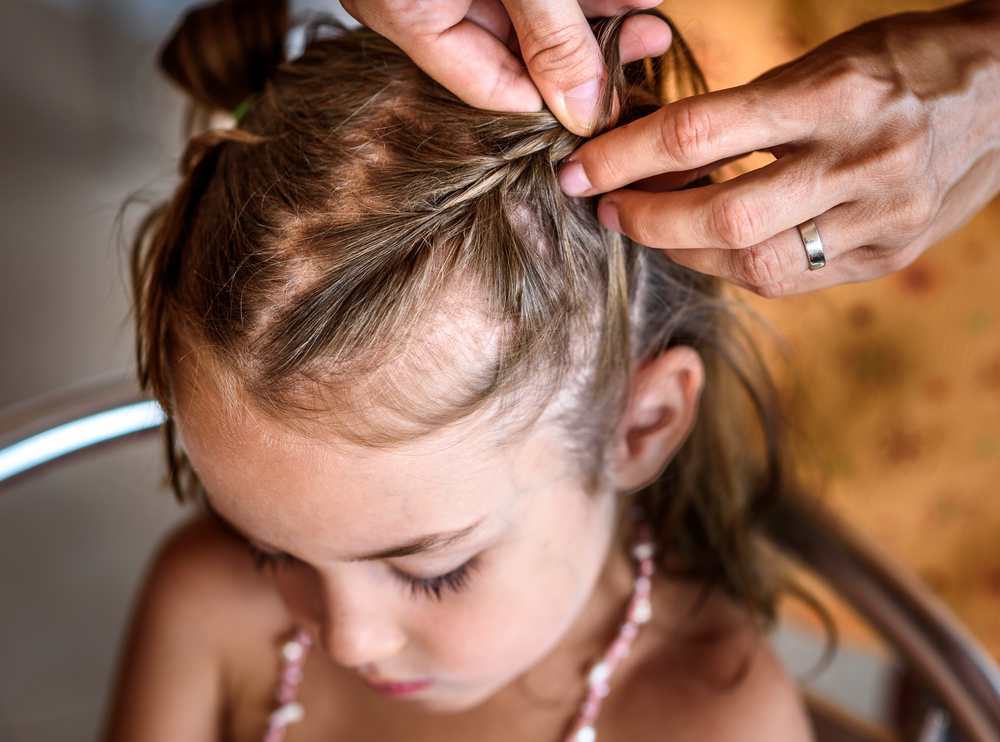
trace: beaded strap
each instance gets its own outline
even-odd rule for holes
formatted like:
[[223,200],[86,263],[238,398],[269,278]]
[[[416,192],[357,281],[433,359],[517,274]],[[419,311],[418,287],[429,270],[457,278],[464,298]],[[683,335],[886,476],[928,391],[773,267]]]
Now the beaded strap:
[[297,700],[298,689],[303,677],[302,668],[308,656],[313,641],[304,631],[298,630],[294,638],[282,647],[282,663],[280,673],[280,683],[276,696],[280,707],[269,716],[268,728],[263,742],[283,742],[288,725],[299,721],[303,718],[304,710],[302,706]]
[[651,580],[654,570],[653,556],[655,549],[650,530],[647,524],[641,522],[638,526],[640,541],[631,551],[638,564],[638,574],[628,606],[625,621],[621,627],[618,635],[608,648],[602,658],[590,670],[587,681],[587,695],[580,711],[571,726],[564,742],[595,742],[596,736],[594,725],[604,699],[610,691],[609,680],[621,659],[627,657],[641,625],[648,622],[652,616],[652,609],[649,597],[651,589]]

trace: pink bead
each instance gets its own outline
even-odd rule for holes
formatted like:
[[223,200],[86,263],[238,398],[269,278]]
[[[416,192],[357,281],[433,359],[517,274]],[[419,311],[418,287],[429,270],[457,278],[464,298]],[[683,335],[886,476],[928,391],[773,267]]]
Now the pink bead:
[[612,644],[612,650],[619,659],[627,657],[629,655],[631,642],[626,641],[619,639]]

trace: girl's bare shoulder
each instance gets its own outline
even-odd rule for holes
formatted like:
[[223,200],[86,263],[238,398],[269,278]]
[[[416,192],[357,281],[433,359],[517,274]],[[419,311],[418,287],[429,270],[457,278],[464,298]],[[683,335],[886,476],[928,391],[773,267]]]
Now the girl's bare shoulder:
[[266,570],[257,569],[245,541],[208,514],[199,513],[184,523],[165,540],[153,562],[145,586],[139,611],[157,616],[172,627],[168,632],[182,634],[185,642],[212,649],[212,655],[225,657],[235,652],[237,656],[246,651],[248,641],[257,646],[266,638],[291,626],[291,621]]
[[238,614],[246,624],[246,607],[264,609],[266,615],[274,614],[274,618],[288,619],[267,572],[256,568],[252,555],[244,539],[206,513],[198,513],[170,534],[161,547],[153,563],[147,587],[175,610],[196,610],[202,619],[217,616],[221,621]]
[[634,739],[661,739],[660,730],[671,728],[674,741],[711,739],[723,742],[749,742],[766,738],[775,742],[810,742],[813,738],[802,697],[771,646],[766,633],[750,613],[717,589],[698,599],[698,608],[676,614],[679,619],[657,627],[655,622],[649,626],[650,642],[630,682],[636,694],[657,712],[644,715],[651,723],[645,735],[635,734]]
[[217,739],[222,725],[222,710],[269,697],[270,687],[247,688],[239,678],[259,678],[262,683],[272,682],[277,672],[276,640],[291,627],[291,620],[265,572],[257,570],[244,541],[208,516],[199,513],[171,534],[162,546],[152,564],[135,613],[110,719],[108,739],[197,740]]

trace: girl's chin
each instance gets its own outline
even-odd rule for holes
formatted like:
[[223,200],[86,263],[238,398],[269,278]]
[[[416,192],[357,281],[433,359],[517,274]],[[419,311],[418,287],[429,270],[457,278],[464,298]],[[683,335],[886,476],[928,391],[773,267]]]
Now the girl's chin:
[[423,691],[406,698],[395,696],[400,700],[405,700],[429,713],[438,714],[457,714],[472,710],[485,702],[495,694],[495,690],[481,690],[477,691],[456,689],[454,686],[444,687],[437,683]]

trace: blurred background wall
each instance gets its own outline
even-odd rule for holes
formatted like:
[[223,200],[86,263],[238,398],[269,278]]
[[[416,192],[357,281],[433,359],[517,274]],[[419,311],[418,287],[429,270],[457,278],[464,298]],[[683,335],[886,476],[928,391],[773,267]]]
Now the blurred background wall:
[[[951,604],[996,656],[1000,654],[1000,337],[1000,215],[996,202],[971,224],[896,277],[778,301],[752,303],[785,334],[793,367],[785,376],[786,391],[813,445],[816,494],[911,565]],[[0,408],[51,388],[132,363],[124,255],[115,224],[121,205],[130,195],[149,205],[169,193],[180,148],[181,99],[154,71],[155,49],[187,2],[176,0],[1,0],[0,5]],[[77,460],[0,494],[0,741],[94,739],[111,679],[120,636],[137,580],[158,537],[183,514],[158,484],[162,476],[157,441],[146,439],[96,460]],[[796,2],[792,0],[676,0],[664,4],[690,40],[714,88],[739,84],[864,20],[890,12],[944,5],[940,2]],[[122,224],[126,238],[143,208],[129,209]]]
[[[155,41],[177,10],[166,4],[3,1],[0,5],[0,405],[8,405],[60,385],[130,363],[130,343],[122,253],[113,232],[117,213],[126,195],[148,188],[165,192],[180,143],[178,126],[180,99],[155,77],[152,65]],[[157,489],[161,474],[155,441],[145,441],[92,460],[77,460],[0,494],[0,738],[6,741],[94,739],[97,732],[123,625],[142,566],[160,534],[179,516],[179,509]]]

